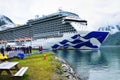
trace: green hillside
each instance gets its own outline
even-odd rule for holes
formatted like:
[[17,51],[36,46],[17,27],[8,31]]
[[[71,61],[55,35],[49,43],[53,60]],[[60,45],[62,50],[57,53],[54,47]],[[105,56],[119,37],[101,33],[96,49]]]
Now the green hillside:
[[108,36],[108,37],[103,43],[102,45],[120,45],[120,32],[118,32],[116,33]]

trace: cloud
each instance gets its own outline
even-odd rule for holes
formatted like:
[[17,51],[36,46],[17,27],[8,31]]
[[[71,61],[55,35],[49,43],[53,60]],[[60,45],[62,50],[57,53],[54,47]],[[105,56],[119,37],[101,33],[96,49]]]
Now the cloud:
[[23,24],[29,19],[31,19],[35,17],[35,15],[41,15],[39,16],[51,14],[52,13],[57,12],[58,8],[62,8],[63,10],[77,13],[81,18],[88,20],[88,26],[93,27],[91,28],[96,29],[100,26],[110,24],[114,24],[119,23],[120,19],[120,8],[119,10],[120,4],[119,6],[120,1],[118,0],[89,0],[91,1],[85,0],[51,0],[53,1],[49,0],[0,0],[0,13],[5,15],[9,17],[9,18],[13,20],[13,22]]

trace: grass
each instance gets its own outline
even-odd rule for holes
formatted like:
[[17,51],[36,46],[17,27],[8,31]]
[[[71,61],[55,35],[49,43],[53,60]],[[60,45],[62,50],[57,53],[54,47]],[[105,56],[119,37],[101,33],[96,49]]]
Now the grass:
[[[30,56],[26,56],[23,60],[19,59],[15,59],[17,58],[10,60],[12,61],[19,62],[18,66],[20,67],[20,68],[25,66],[29,67],[27,71],[23,77],[21,78],[16,79],[19,80],[67,80],[63,77],[61,77],[62,71],[60,70],[61,64],[60,65],[59,61],[55,60],[55,55],[50,52],[47,52],[43,54],[35,54]],[[44,54],[46,54],[46,60],[43,59]],[[8,79],[4,79],[2,80],[6,80]]]

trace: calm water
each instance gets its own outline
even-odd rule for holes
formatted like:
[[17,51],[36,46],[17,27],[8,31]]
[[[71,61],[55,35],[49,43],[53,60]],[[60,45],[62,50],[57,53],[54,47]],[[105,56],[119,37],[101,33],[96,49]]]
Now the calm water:
[[93,50],[95,51],[87,50],[62,50],[54,51],[54,53],[69,63],[74,70],[79,76],[81,79],[86,80],[120,80],[120,47],[103,47],[99,50]]

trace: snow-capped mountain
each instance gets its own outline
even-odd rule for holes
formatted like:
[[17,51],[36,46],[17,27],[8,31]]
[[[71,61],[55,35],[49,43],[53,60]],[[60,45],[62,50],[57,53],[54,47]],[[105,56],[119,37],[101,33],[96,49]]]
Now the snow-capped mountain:
[[120,24],[116,24],[118,25],[113,25],[101,27],[99,27],[98,31],[108,31],[110,34],[106,40],[104,41],[102,45],[120,45]]
[[100,31],[107,31],[111,33],[109,34],[113,34],[120,31],[120,25],[109,25],[111,26],[101,27],[97,30]]
[[16,27],[14,23],[11,21],[13,20],[11,20],[7,17],[3,15],[0,15],[0,31],[5,30],[9,28],[13,28]]

